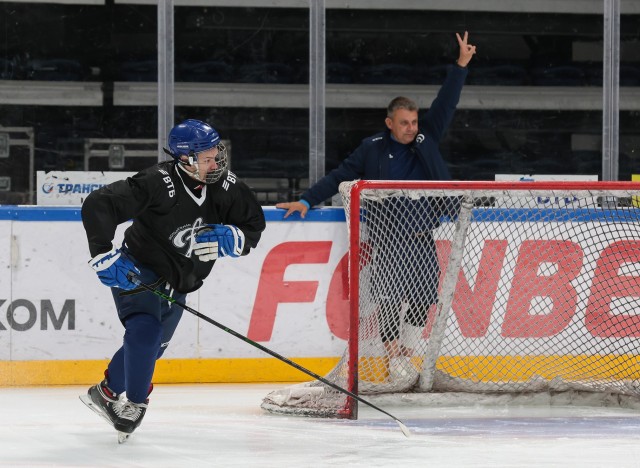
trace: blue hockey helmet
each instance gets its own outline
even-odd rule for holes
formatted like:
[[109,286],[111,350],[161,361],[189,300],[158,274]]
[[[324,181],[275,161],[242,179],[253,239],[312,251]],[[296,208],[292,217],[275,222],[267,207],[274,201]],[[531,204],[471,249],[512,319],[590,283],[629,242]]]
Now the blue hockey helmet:
[[[208,184],[214,183],[221,178],[223,172],[228,168],[228,161],[226,148],[222,143],[219,135],[215,129],[206,123],[195,119],[188,119],[172,128],[168,137],[169,154],[179,163],[191,165],[195,165],[197,178]],[[198,172],[197,162],[199,153],[213,148],[218,148],[218,154],[216,157],[217,168],[211,172],[207,173],[205,178],[201,178]],[[188,161],[182,161],[180,156],[186,156]]]

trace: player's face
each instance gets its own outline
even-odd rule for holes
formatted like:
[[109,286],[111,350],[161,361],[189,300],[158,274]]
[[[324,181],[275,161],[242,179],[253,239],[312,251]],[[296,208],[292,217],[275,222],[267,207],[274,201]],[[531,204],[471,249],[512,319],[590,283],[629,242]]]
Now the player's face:
[[418,115],[417,111],[412,111],[405,109],[396,109],[392,116],[385,119],[386,124],[394,138],[399,142],[405,144],[410,144],[415,138],[418,131]]
[[192,174],[199,180],[205,182],[207,174],[212,172],[219,167],[216,158],[219,151],[217,147],[215,147],[208,150],[198,153],[197,157],[197,161],[192,167],[193,169]]

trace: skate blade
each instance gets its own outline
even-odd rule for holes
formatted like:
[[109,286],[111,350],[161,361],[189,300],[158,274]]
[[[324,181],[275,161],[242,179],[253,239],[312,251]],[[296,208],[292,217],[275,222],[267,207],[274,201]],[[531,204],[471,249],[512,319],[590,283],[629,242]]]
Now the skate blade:
[[131,435],[130,433],[126,433],[119,431],[118,432],[118,443],[121,444],[127,441]]
[[113,423],[109,418],[100,408],[96,406],[87,394],[79,395],[79,399],[90,409],[98,415],[108,423],[113,428]]

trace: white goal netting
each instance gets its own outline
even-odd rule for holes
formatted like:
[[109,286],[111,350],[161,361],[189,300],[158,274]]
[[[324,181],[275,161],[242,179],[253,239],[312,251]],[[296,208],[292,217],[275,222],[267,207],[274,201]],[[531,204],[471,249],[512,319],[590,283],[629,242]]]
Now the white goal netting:
[[[449,182],[386,182],[359,181],[340,185],[349,227],[351,326],[348,347],[339,363],[325,378],[334,384],[362,395],[424,392],[515,393],[578,391],[610,393],[640,398],[640,275],[640,209],[634,206],[637,183]],[[271,392],[261,406],[272,412],[329,417],[357,417],[357,407],[351,398],[317,380]]]

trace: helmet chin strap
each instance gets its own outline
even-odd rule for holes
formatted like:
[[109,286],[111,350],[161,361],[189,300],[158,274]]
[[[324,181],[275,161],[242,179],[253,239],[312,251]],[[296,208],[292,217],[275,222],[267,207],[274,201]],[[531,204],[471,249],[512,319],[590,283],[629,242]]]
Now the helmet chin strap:
[[206,178],[206,172],[204,178],[200,175],[200,171],[199,167],[196,162],[195,167],[197,168],[193,174],[193,177],[204,185]]
[[202,178],[200,174],[200,171],[198,166],[196,162],[195,166],[194,164],[195,170],[194,172],[189,171],[185,166],[186,162],[179,161],[178,163],[178,167],[190,177],[195,180],[204,184],[205,182]]
[[188,155],[188,165],[195,167],[195,172],[190,173],[191,177],[200,182],[204,184],[206,181],[207,174],[205,173],[203,178],[200,173],[200,168],[198,163],[198,159],[196,154],[194,151],[190,151]]
[[[186,164],[190,166],[196,166],[196,172],[198,172],[198,168],[196,164],[197,162],[197,157],[194,151],[190,151],[188,155],[179,156],[173,153],[169,150],[163,147],[163,151],[168,155],[172,157],[178,163],[182,166]],[[183,161],[180,157],[185,156],[187,157],[187,161]],[[185,171],[188,172],[190,171]]]
[[188,157],[188,165],[193,166],[197,161],[197,157],[194,151],[190,151],[187,157]]

